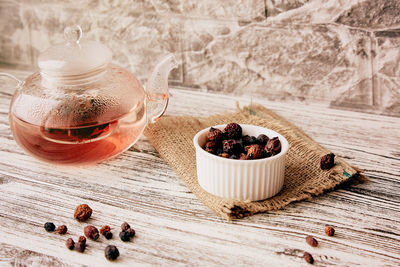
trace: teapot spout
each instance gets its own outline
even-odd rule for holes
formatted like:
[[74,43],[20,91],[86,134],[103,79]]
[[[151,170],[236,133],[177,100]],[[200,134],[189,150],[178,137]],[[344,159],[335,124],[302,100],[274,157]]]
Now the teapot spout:
[[159,118],[162,116],[166,109],[168,104],[169,95],[168,82],[168,77],[171,70],[178,67],[178,64],[173,54],[169,54],[156,66],[151,75],[148,81],[146,86],[147,102],[147,112],[148,118],[151,122],[155,122]]

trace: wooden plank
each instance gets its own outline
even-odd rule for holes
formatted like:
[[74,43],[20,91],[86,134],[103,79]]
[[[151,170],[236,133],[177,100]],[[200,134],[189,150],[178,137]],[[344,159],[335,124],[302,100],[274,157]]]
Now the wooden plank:
[[[104,247],[108,244],[116,244],[122,254],[116,264],[165,265],[173,266],[192,265],[224,266],[251,265],[306,265],[301,255],[305,249],[314,255],[317,266],[339,265],[354,266],[400,266],[400,195],[399,191],[400,183],[400,118],[331,109],[323,105],[309,103],[273,102],[257,98],[257,103],[263,104],[302,128],[314,139],[350,162],[364,169],[371,179],[365,184],[342,186],[337,190],[311,200],[292,204],[284,210],[257,215],[232,222],[227,222],[216,216],[195,197],[156,152],[143,136],[136,144],[118,158],[90,168],[73,168],[57,167],[39,162],[24,153],[16,144],[9,129],[7,114],[13,88],[0,85],[0,245],[0,265],[4,264],[79,265],[103,266],[108,264],[103,255]],[[225,111],[234,111],[237,99],[243,106],[251,101],[249,97],[228,96],[178,89],[171,90],[172,95],[167,115],[184,115],[205,116]],[[86,224],[75,221],[72,216],[75,205],[87,202],[95,211],[88,223],[98,226],[108,224],[113,228],[114,238],[107,242],[103,237],[97,242],[88,241],[88,248],[84,254],[68,251],[63,244],[68,237],[78,238]],[[119,225],[126,220],[137,230],[137,236],[132,242],[124,243],[117,238]],[[42,225],[47,221],[54,221],[57,225],[66,224],[70,231],[64,236],[45,232]],[[320,242],[319,248],[311,248],[305,242],[305,235],[314,235]],[[325,224],[333,225],[337,231],[335,237],[327,237],[324,233]],[[13,72],[20,78],[26,77],[26,72]]]

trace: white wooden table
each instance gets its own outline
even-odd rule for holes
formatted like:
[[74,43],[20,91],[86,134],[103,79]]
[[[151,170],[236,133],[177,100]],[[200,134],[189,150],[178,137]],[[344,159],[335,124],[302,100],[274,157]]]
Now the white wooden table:
[[[107,244],[115,244],[119,249],[121,255],[114,265],[223,266],[294,266],[307,265],[302,257],[303,251],[308,251],[314,256],[316,266],[338,265],[355,266],[400,266],[400,118],[390,117],[330,109],[318,104],[282,103],[257,99],[257,103],[264,104],[305,130],[311,137],[337,154],[363,169],[370,178],[369,182],[353,186],[344,185],[336,190],[310,200],[291,204],[284,210],[257,215],[230,222],[217,217],[190,192],[144,137],[126,152],[117,158],[91,168],[63,168],[42,163],[25,154],[14,141],[8,123],[8,109],[13,90],[8,83],[0,82],[0,265],[57,266],[83,265],[98,266],[111,264],[104,257],[104,249]],[[172,96],[167,114],[204,116],[228,110],[234,110],[236,99],[243,105],[250,103],[248,98],[228,96],[177,89],[171,89]],[[88,247],[83,254],[67,250],[64,244],[68,236],[77,239],[86,223],[79,223],[73,219],[74,206],[87,202],[95,211],[88,223],[98,226],[109,224],[114,230],[113,240],[88,241]],[[118,228],[123,221],[128,221],[138,234],[133,241],[124,243],[118,239]],[[66,224],[69,230],[64,236],[44,231],[43,224],[50,220],[57,225]],[[304,242],[307,235],[314,235],[321,245],[315,249]],[[337,231],[334,237],[325,236],[324,229],[325,224],[333,225]],[[26,78],[28,72],[12,71],[20,78]]]

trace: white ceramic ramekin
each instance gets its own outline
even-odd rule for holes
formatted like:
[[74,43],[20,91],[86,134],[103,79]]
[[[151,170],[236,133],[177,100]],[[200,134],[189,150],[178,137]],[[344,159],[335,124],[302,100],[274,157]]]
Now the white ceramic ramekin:
[[[281,152],[274,156],[267,158],[252,160],[238,160],[220,157],[212,154],[203,149],[206,142],[206,137],[209,127],[200,131],[195,135],[193,140],[196,151],[196,159],[198,182],[203,189],[210,193],[220,197],[232,199],[256,201],[272,197],[280,191],[284,182],[285,159],[289,146],[288,142],[281,134],[269,129],[252,125],[240,124],[243,131],[243,135],[248,135],[257,137],[260,134],[265,134],[270,138],[279,137],[281,144]],[[223,130],[226,125],[211,126]]]

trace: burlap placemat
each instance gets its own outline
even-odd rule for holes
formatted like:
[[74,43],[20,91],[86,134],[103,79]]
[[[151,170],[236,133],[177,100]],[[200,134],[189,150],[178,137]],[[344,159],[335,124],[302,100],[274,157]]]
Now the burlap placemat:
[[[157,123],[149,125],[145,130],[145,134],[151,143],[162,157],[183,180],[187,186],[200,200],[217,214],[229,220],[254,214],[283,208],[291,202],[309,199],[313,196],[319,195],[354,176],[360,176],[360,170],[348,164],[340,157],[335,157],[335,166],[327,171],[320,170],[320,158],[330,152],[314,141],[300,129],[270,110],[259,105],[252,105],[242,109],[238,108],[237,112],[220,114],[204,118],[198,118],[186,116],[172,117],[163,117]],[[195,151],[192,141],[195,134],[201,129],[219,124],[231,123],[229,122],[258,125],[274,130],[282,134],[288,140],[290,147],[287,156],[284,185],[280,193],[273,197],[262,201],[241,201],[225,199],[209,194],[200,187],[197,180]]]

